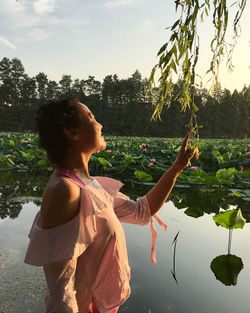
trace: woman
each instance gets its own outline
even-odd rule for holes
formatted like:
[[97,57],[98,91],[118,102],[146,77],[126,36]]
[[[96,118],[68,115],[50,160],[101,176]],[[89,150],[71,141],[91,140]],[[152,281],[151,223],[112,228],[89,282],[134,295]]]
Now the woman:
[[80,103],[76,99],[50,103],[40,107],[37,114],[37,127],[41,145],[56,168],[49,180],[44,193],[41,208],[34,221],[29,235],[30,242],[25,259],[26,263],[43,267],[47,283],[47,294],[45,299],[46,313],[91,313],[117,312],[120,305],[129,297],[130,291],[129,284],[130,274],[124,233],[120,221],[142,225],[148,224],[152,220],[152,216],[159,210],[166,200],[173,187],[178,176],[187,165],[193,154],[193,149],[187,148],[189,133],[186,137],[174,163],[171,167],[145,196],[133,201],[119,191],[123,184],[113,179],[105,177],[91,177],[88,171],[88,163],[92,154],[106,148],[106,144],[101,134],[102,128],[86,105]]

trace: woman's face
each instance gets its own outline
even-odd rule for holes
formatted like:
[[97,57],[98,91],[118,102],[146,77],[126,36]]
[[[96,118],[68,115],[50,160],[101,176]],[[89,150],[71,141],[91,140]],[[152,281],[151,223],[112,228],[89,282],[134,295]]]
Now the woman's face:
[[94,116],[87,106],[83,104],[80,103],[80,108],[83,122],[81,127],[77,129],[78,139],[79,148],[80,148],[82,152],[91,153],[91,154],[101,150],[104,150],[106,147],[106,143],[104,140],[103,136],[101,135],[102,125],[96,121]]

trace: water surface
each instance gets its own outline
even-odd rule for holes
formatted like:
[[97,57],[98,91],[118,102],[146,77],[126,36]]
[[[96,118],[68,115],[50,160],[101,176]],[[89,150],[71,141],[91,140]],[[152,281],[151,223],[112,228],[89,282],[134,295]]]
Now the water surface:
[[[249,247],[250,227],[247,223],[243,230],[233,230],[232,245],[231,253],[242,259],[244,266],[238,276],[236,285],[226,286],[216,278],[210,267],[211,261],[219,255],[227,254],[228,230],[217,226],[212,219],[213,214],[206,214],[196,219],[185,214],[183,209],[177,209],[169,200],[162,208],[158,214],[166,223],[168,227],[166,232],[154,222],[158,232],[157,249],[157,264],[152,264],[150,259],[151,245],[151,235],[149,226],[124,225],[126,235],[129,258],[132,274],[131,284],[132,294],[125,304],[120,308],[119,312],[142,313],[164,313],[168,312],[183,313],[249,313],[250,301],[249,295],[250,279],[250,251]],[[0,221],[0,264],[5,265],[0,271],[0,313],[42,313],[46,286],[42,269],[24,264],[23,260],[28,243],[28,233],[34,217],[38,210],[39,199],[27,198],[20,198],[21,210],[17,218],[6,217]],[[177,239],[175,264],[173,264],[174,246],[172,242],[179,230],[180,232]],[[171,273],[175,271],[175,279]]]

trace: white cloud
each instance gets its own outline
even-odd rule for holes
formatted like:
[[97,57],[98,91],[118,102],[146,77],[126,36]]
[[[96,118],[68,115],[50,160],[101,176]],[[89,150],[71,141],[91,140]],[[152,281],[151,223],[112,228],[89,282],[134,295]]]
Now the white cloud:
[[35,12],[40,14],[41,13],[50,13],[54,11],[54,8],[55,0],[37,0],[33,5],[33,7]]
[[109,8],[113,8],[125,6],[133,6],[139,3],[142,0],[108,0],[105,4],[104,6]]
[[27,9],[27,3],[23,1],[18,1],[20,2],[5,0],[1,0],[1,12],[5,12],[7,14],[19,14],[25,12]]
[[50,37],[51,33],[46,32],[44,29],[38,28],[33,29],[30,33],[29,32],[28,38],[32,41],[38,42],[45,41]]
[[0,43],[1,43],[8,47],[12,49],[16,49],[16,46],[14,45],[5,38],[1,36],[0,37]]
[[15,40],[18,42],[43,42],[47,40],[52,34],[51,32],[46,32],[44,29],[40,28],[34,28],[28,32],[24,32],[21,36],[16,37]]

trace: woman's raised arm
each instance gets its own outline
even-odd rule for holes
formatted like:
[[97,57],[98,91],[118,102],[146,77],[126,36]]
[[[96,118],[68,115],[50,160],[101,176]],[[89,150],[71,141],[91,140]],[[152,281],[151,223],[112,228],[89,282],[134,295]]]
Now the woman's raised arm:
[[152,217],[161,207],[167,199],[174,185],[179,174],[185,169],[194,153],[193,149],[187,146],[190,135],[188,132],[183,142],[180,150],[177,156],[175,161],[168,171],[166,171],[153,188],[148,192],[146,196],[150,207]]

